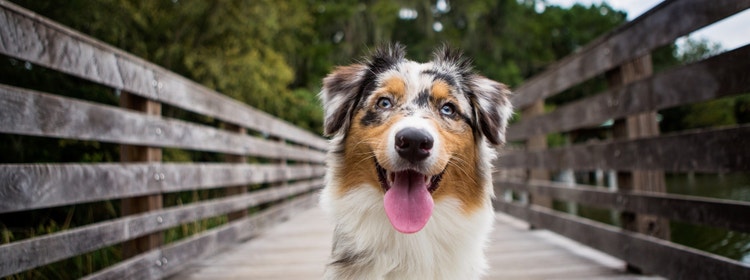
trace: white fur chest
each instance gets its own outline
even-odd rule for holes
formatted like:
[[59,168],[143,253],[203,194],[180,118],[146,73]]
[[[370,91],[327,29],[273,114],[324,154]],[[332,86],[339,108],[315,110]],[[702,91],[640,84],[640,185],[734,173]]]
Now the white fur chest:
[[332,263],[337,261],[347,264],[344,266],[330,265],[326,272],[326,279],[478,279],[486,269],[483,248],[493,223],[493,215],[489,197],[483,208],[468,216],[460,209],[458,200],[446,199],[436,202],[433,215],[425,228],[415,234],[402,234],[393,229],[384,212],[382,194],[371,186],[359,187],[340,197],[335,197],[336,186],[329,185],[322,192],[321,205],[335,222],[337,220]]

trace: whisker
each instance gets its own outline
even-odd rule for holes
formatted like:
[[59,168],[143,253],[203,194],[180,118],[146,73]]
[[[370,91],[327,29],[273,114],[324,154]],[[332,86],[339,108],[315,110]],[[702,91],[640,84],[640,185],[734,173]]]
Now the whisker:
[[470,167],[468,160],[466,160],[462,158],[457,156],[458,157],[453,157],[448,163],[449,166],[453,166],[454,167],[460,172],[464,175],[464,177],[471,181],[475,185],[479,184],[479,183],[475,177],[476,176],[471,175],[469,171]]

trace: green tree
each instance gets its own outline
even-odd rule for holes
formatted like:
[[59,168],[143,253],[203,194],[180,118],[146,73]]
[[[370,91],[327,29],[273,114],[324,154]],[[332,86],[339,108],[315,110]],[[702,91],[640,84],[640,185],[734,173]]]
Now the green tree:
[[[749,97],[745,96],[731,97],[692,104],[663,110],[660,112],[663,117],[662,121],[660,125],[661,130],[666,132],[697,128],[711,127],[743,123],[743,119],[746,115],[743,103]],[[721,53],[723,50],[720,44],[711,42],[705,39],[700,39],[686,38],[680,46],[671,48],[673,60],[672,66],[696,62]]]
[[[305,119],[290,119],[288,112],[298,109],[291,104],[316,105],[307,103],[291,90],[290,86],[294,80],[294,69],[289,61],[294,61],[313,37],[312,16],[309,12],[309,2],[302,0],[275,1],[271,0],[248,1],[234,0],[202,1],[193,0],[165,1],[109,0],[97,1],[72,0],[63,2],[51,1],[17,1],[18,3],[55,20],[169,69],[229,96],[294,123],[311,123]],[[316,132],[320,132],[320,124],[309,128]],[[170,115],[181,114],[167,109],[164,114]]]

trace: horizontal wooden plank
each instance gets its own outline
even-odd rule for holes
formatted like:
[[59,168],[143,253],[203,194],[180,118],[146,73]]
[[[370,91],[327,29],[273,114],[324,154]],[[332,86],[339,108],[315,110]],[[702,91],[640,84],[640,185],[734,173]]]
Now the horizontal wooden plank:
[[292,214],[311,207],[317,203],[317,194],[306,194],[292,200],[273,206],[259,214],[237,221],[166,246],[160,249],[150,251],[83,278],[87,280],[112,279],[162,279],[181,271],[199,258],[209,256],[226,248],[234,245],[239,241],[247,239],[258,234],[269,227],[289,218]]
[[12,243],[0,246],[0,277],[10,275],[43,265],[132,239],[150,233],[166,229],[190,222],[220,215],[240,210],[300,194],[322,187],[323,183],[322,179],[296,183],[283,187],[269,188],[242,195],[206,201],[139,214],[90,225],[62,232]]
[[502,190],[508,190],[523,191],[564,201],[570,201],[603,208],[642,214],[650,214],[674,220],[744,232],[750,232],[750,202],[746,202],[669,194],[620,191],[611,191],[584,185],[572,185],[547,181],[534,180],[530,181],[514,180],[498,180],[494,182],[496,193],[502,193]]
[[165,147],[169,147],[243,155],[316,162],[322,162],[326,156],[323,152],[231,132],[215,128],[158,116],[153,116],[115,107],[102,105],[10,86],[0,85],[0,119],[6,120],[0,126],[0,132],[16,134],[100,141],[134,145]]
[[529,222],[535,226],[553,231],[557,233],[621,259],[642,269],[647,273],[652,273],[671,279],[750,279],[750,265],[737,261],[638,233],[622,230],[612,226],[562,213],[546,208],[533,205],[524,206],[514,203],[497,200],[494,208]]
[[151,163],[111,164],[36,164],[0,165],[0,213],[104,200],[180,191],[252,184],[266,183],[322,177],[325,172],[325,166],[314,165],[246,164],[184,163]]
[[327,150],[327,142],[319,136],[211,90],[154,64],[139,58],[71,29],[63,26],[7,1],[0,1],[0,53],[37,64],[88,80],[197,113],[213,117],[290,141],[321,150]]
[[598,126],[610,119],[622,118],[626,116],[719,98],[726,96],[750,92],[750,80],[746,77],[750,69],[750,46],[747,46],[692,64],[681,67],[620,87],[608,90],[600,94],[565,105],[547,114],[523,120],[508,127],[507,136],[508,141],[518,141],[537,135]]
[[318,206],[311,209],[294,213],[288,220],[265,231],[260,235],[210,257],[197,259],[186,269],[182,270],[170,279],[191,280],[216,279],[256,279],[271,280],[294,279],[321,279],[330,255],[334,226],[327,218],[323,210]]
[[678,38],[693,31],[750,8],[750,0],[719,0],[715,1],[693,0],[667,0],[643,15],[587,45],[580,50],[559,61],[515,90],[515,94],[511,102],[519,109],[525,108],[537,100],[546,98],[557,94],[569,88],[626,62],[650,53],[654,49],[672,42]]
[[546,150],[526,151],[509,151],[500,155],[494,165],[501,168],[535,168],[551,170],[571,169],[580,170],[610,169],[617,170],[660,170],[676,172],[725,172],[750,170],[750,139],[750,124],[736,127],[707,129],[633,140],[623,140],[589,144],[582,144]]

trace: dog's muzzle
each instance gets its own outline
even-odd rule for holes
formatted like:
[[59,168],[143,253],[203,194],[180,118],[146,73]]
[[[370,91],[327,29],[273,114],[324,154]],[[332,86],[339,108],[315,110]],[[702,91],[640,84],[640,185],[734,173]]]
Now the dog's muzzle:
[[416,127],[405,127],[395,131],[393,147],[396,153],[389,155],[400,158],[395,170],[386,170],[375,160],[378,177],[385,192],[384,199],[384,209],[389,220],[395,229],[402,233],[415,233],[421,230],[426,225],[432,214],[434,204],[432,193],[437,189],[443,173],[432,175],[421,173],[426,171],[428,166],[435,142],[434,138],[428,129]]

